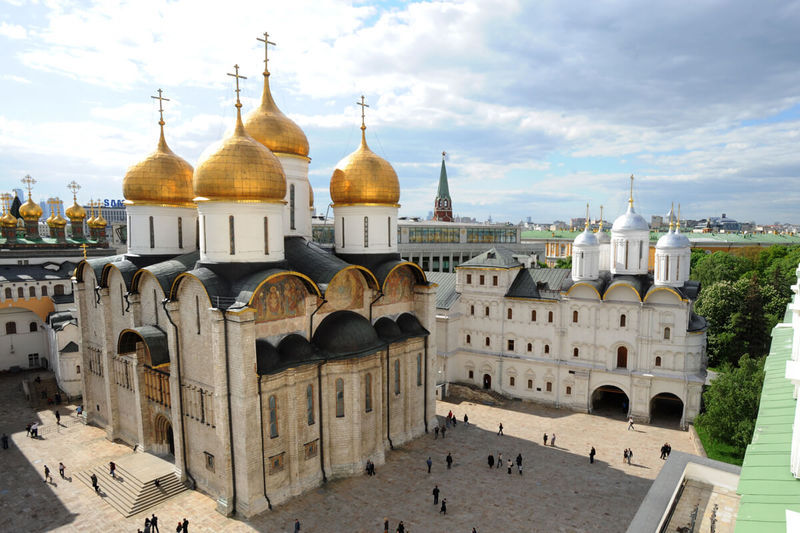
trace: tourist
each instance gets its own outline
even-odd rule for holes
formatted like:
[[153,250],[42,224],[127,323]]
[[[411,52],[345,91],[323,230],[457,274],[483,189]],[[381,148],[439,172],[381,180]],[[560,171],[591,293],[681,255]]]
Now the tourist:
[[48,480],[48,479],[52,481],[52,479],[50,475],[50,471],[47,465],[44,465],[44,480],[45,484]]
[[176,533],[181,533],[183,530],[183,525],[181,521],[179,521],[176,527]]
[[26,427],[26,436],[30,437],[31,436],[31,432],[32,424],[27,424]]
[[389,533],[389,522],[387,517],[384,517],[384,533]]
[[430,456],[427,459],[426,463],[427,465],[427,471],[430,475],[431,471],[432,463],[432,460]]
[[667,458],[668,458],[671,452],[671,445],[668,443],[666,443],[666,454]]
[[463,423],[464,422],[466,428],[468,425],[468,416],[465,412],[463,419]]
[[660,457],[660,459],[664,460],[666,457],[666,443],[663,445],[662,446],[660,452],[661,452]]
[[502,453],[498,452],[497,457],[497,467],[498,469],[501,468],[503,462],[502,457]]
[[632,460],[633,453],[632,449],[628,449],[628,454],[627,458],[629,466],[631,464],[631,460]]
[[633,417],[630,417],[628,421],[629,422],[628,427],[627,429],[630,430],[634,429],[635,431]]
[[489,454],[488,459],[488,464],[490,469],[492,469],[494,466],[494,456],[491,454]]
[[434,505],[438,504],[438,501],[440,490],[436,484],[432,492],[433,498],[433,503]]
[[503,425],[501,422],[499,425],[499,430],[497,434],[498,436],[503,435]]
[[448,454],[446,458],[447,468],[447,469],[451,469],[452,463],[453,463],[453,459],[450,452],[448,452]]
[[158,527],[158,519],[156,515],[152,514],[150,522],[151,524],[151,531],[155,533],[160,533]]
[[545,447],[547,444],[548,437],[547,433],[544,433],[543,438],[543,443]]
[[57,423],[57,425],[60,425],[60,422],[61,416],[58,410],[55,410],[55,416]]
[[182,523],[183,533],[188,533],[188,529],[189,521],[185,518],[184,518]]
[[509,475],[513,472],[512,471],[513,464],[511,459],[508,459],[507,462],[507,472]]
[[38,423],[34,422],[31,426],[30,433],[31,438],[38,438]]
[[439,425],[437,424],[434,429],[435,439],[438,439],[439,431]]
[[405,533],[405,529],[403,521],[400,521],[396,530],[396,533]]
[[590,454],[589,452],[590,464],[593,463],[594,463],[594,458],[596,454],[596,451],[594,447],[591,447]]
[[447,502],[446,498],[444,499],[443,499],[441,504],[440,513],[443,513],[446,517],[447,511],[446,502]]
[[91,478],[90,476],[92,486],[97,494],[99,491],[98,480],[96,474],[92,473]]
[[627,462],[628,456],[628,450],[627,447],[624,451],[623,456],[623,463]]
[[518,467],[521,467],[522,463],[522,457],[520,452],[516,458],[516,460],[515,461]]
[[551,442],[551,447],[555,447],[556,435],[557,434],[553,433],[550,440]]
[[7,449],[9,448],[8,444],[9,440],[8,435],[5,433],[3,433],[2,436],[2,445],[3,449]]
[[59,473],[61,478],[64,479],[65,477],[65,467],[63,463],[64,462],[59,462]]
[[112,477],[116,479],[115,470],[116,470],[116,466],[114,462],[112,461],[110,462],[109,463],[109,473]]
[[149,518],[147,517],[145,518],[144,529],[144,533],[150,533],[151,531],[151,522]]
[[441,429],[441,435],[443,439],[445,438],[445,434],[446,432],[447,426],[442,426]]
[[83,412],[83,406],[81,405],[77,407],[76,412],[77,416],[81,416]]
[[300,531],[301,529],[301,525],[298,519],[295,519],[294,528],[295,533]]

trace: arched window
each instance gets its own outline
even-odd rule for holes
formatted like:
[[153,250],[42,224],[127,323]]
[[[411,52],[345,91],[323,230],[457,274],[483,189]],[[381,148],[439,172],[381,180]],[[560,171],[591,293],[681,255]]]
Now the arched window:
[[527,351],[530,352],[532,351],[532,343],[528,343],[527,346]]
[[8,288],[8,286],[5,290],[5,298],[8,299],[12,299],[13,297],[11,288]]
[[544,354],[549,354],[550,352],[550,348],[548,344],[545,344],[544,347]]
[[490,309],[487,305],[485,308],[485,316],[487,316],[487,318],[490,314]]
[[471,344],[471,337],[468,333],[466,336],[466,344]]
[[235,227],[234,216],[230,214],[229,219],[229,255],[235,255]]
[[48,296],[48,287],[46,286],[42,286],[41,288],[41,292],[42,296]]
[[345,219],[343,216],[341,220],[342,245],[343,249],[345,246]]
[[59,284],[54,286],[54,294],[57,295],[64,295],[64,286]]
[[336,417],[344,417],[345,413],[344,404],[344,387],[343,378],[338,378],[335,383],[336,399]]
[[295,217],[295,207],[296,203],[295,198],[295,185],[291,183],[290,188],[290,195],[289,202],[290,214],[290,230],[296,230]]
[[472,282],[472,276],[471,274],[467,274],[466,277],[466,282],[467,284],[471,284]]
[[513,313],[511,308],[508,308],[507,311],[507,319],[512,319]]
[[533,387],[533,381],[532,379],[528,379],[527,382],[527,387],[528,389],[532,389]]
[[655,360],[655,365],[656,367],[660,367],[662,363],[662,360],[660,356],[657,356]]
[[307,387],[306,395],[307,407],[307,421],[308,425],[313,425],[315,422],[314,404],[313,385],[309,384]]
[[571,391],[571,386],[566,386],[566,395],[571,395],[572,389]]
[[178,223],[178,245],[179,249],[183,249],[183,230],[182,217],[178,217],[177,221]]
[[201,332],[201,323],[200,319],[199,302],[199,298],[196,294],[195,300],[196,308],[196,333],[199,335]]
[[664,328],[664,338],[665,340],[669,340],[671,336],[671,331],[669,327],[665,327],[667,328]]
[[579,315],[577,310],[576,310],[574,311],[573,312],[572,319],[573,323],[577,323]]
[[490,337],[486,336],[488,337],[485,337],[485,346],[490,346]]
[[480,285],[484,285],[485,283],[485,275],[481,274],[480,276],[479,274],[479,283]]
[[365,412],[372,412],[372,378],[370,373],[365,374]]
[[494,275],[496,276],[493,276],[493,286],[498,286],[498,276]]
[[628,356],[627,348],[623,346],[620,346],[617,351],[617,368],[627,368],[627,354]]
[[553,321],[553,313],[554,312],[550,311],[548,313],[548,323],[552,323]]
[[626,315],[621,313],[619,321],[619,326],[622,327],[626,327]]
[[400,395],[400,362],[397,358],[394,363],[394,392],[396,395]]
[[269,424],[270,438],[274,438],[278,437],[278,429],[277,406],[277,401],[275,396],[271,395],[268,400],[269,412]]
[[422,386],[422,355],[420,352],[417,356],[417,386]]
[[369,221],[368,216],[364,216],[363,220],[364,230],[364,248],[368,247]]
[[470,305],[470,315],[474,315],[475,313],[475,309],[474,305]]
[[29,331],[32,332],[36,332],[38,331],[38,327],[36,322],[34,321],[35,322],[30,322],[29,327]]
[[7,322],[5,326],[6,330],[6,334],[15,334],[17,333],[16,324],[15,322]]
[[18,298],[24,298],[24,290],[22,287],[18,287]]
[[573,357],[579,357],[579,348],[575,347],[573,350]]
[[509,385],[512,387],[516,386],[515,385],[515,377],[511,376],[509,379]]
[[152,250],[155,246],[155,239],[154,224],[154,220],[153,216],[149,216],[149,245]]
[[36,297],[36,293],[35,288],[36,287],[33,286],[29,287],[29,297],[33,298]]
[[263,230],[264,238],[264,254],[269,256],[269,218],[265,216],[264,219],[264,226]]
[[532,310],[531,313],[531,321],[534,322],[536,321],[536,310]]
[[387,217],[387,241],[389,246],[391,247],[392,245],[392,237],[391,232],[392,234],[392,228],[391,217]]
[[76,374],[80,374],[81,373],[81,369],[80,365],[76,365]]

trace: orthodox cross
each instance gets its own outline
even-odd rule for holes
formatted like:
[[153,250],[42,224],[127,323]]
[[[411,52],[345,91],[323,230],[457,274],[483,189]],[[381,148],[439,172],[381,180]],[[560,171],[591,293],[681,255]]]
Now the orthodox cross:
[[630,192],[629,203],[632,207],[633,205],[633,188],[634,176],[633,173],[630,177]]
[[77,182],[73,180],[67,186],[68,190],[73,193],[74,198],[75,197],[77,192],[79,191],[81,187],[80,186]]
[[27,175],[20,181],[27,187],[29,199],[31,196],[31,191],[32,187],[36,182],[36,180],[29,175]]
[[588,229],[590,225],[590,218],[589,203],[587,203],[586,206],[586,211],[585,228]]
[[60,201],[56,198],[48,199],[47,203],[50,208],[50,213],[51,217],[55,217],[56,215],[60,215]]
[[4,194],[0,195],[0,200],[2,200],[2,205],[4,214],[5,214],[10,205],[11,200],[12,198],[10,194],[8,193],[2,193]]
[[260,36],[257,40],[264,43],[265,53],[265,57],[264,61],[265,65],[264,75],[269,77],[268,62],[268,46],[271,45],[276,46],[276,44],[268,39],[269,34],[265,31],[263,40]]
[[235,89],[237,101],[235,105],[238,109],[242,107],[239,97],[240,90],[239,85],[239,79],[247,79],[247,77],[239,75],[239,68],[238,64],[234,64],[235,74],[227,73],[227,75],[236,78],[236,91]]
[[93,199],[90,199],[89,205],[90,209],[90,218],[94,218],[94,203]]
[[370,107],[369,105],[365,103],[365,96],[363,95],[361,96],[361,100],[360,102],[356,102],[356,104],[361,106],[362,107],[361,116],[362,120],[362,124],[361,129],[366,129],[365,122],[365,108]]
[[159,123],[162,127],[165,123],[163,119],[163,104],[162,106],[163,101],[170,101],[170,100],[162,96],[162,89],[159,88],[157,91],[159,96],[151,96],[151,98],[159,100],[159,107],[160,119]]
[[83,243],[80,247],[83,251],[83,255],[84,259],[87,259],[87,244]]

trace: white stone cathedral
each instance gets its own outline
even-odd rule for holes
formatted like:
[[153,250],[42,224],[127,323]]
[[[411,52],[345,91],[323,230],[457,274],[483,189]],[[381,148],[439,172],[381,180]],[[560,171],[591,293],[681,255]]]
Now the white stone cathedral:
[[105,428],[109,437],[171,460],[180,476],[217,500],[220,512],[251,516],[332,478],[362,472],[367,459],[381,465],[386,450],[424,433],[435,420],[433,363],[436,355],[428,345],[435,332],[435,288],[415,264],[401,260],[397,250],[398,177],[390,164],[368,149],[363,118],[361,146],[336,166],[330,184],[336,227],[336,246],[333,254],[310,242],[313,195],[308,178],[309,144],[302,130],[275,106],[266,67],[261,105],[242,120],[237,85],[236,122],[232,134],[207,150],[194,169],[166,146],[163,115],[157,151],[128,170],[122,185],[128,208],[128,254],[84,261],[77,266],[74,283],[82,336],[84,401],[89,423]]
[[700,290],[699,283],[690,280],[690,242],[671,221],[670,230],[657,241],[653,274],[648,272],[650,231],[647,222],[634,210],[632,183],[628,210],[614,221],[610,236],[604,232],[592,233],[588,225],[573,243],[572,269],[527,268],[508,251],[498,247],[458,266],[452,295],[440,294],[437,299],[439,368],[446,382],[475,384],[514,397],[587,412],[609,407],[612,414],[647,421],[667,412],[683,426],[699,413],[701,393],[706,373],[706,321],[692,310]]

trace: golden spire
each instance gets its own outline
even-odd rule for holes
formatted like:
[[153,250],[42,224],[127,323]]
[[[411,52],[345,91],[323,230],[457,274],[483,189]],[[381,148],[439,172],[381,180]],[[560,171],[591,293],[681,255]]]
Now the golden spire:
[[167,146],[165,141],[164,132],[164,128],[165,122],[163,118],[163,101],[170,101],[170,100],[162,96],[162,90],[160,87],[157,91],[159,96],[151,96],[151,98],[159,100],[159,107],[160,119],[158,123],[160,126],[160,138],[158,148],[163,151]]
[[56,215],[56,211],[55,211],[58,207],[59,203],[58,199],[52,198],[45,201],[49,207],[50,211],[50,216],[46,220],[46,222],[49,226]]
[[78,204],[77,203],[76,195],[78,191],[81,187],[80,186],[77,182],[73,180],[67,186],[68,190],[69,190],[73,193],[73,197],[74,203]]
[[241,109],[242,105],[240,99],[240,94],[239,79],[247,79],[246,77],[239,75],[239,67],[237,63],[234,66],[235,74],[227,73],[227,75],[235,78],[236,82],[236,102],[235,106],[237,109],[237,120],[234,135],[237,136],[242,136],[246,134],[244,128],[241,117]]
[[680,202],[678,205],[678,209],[676,225],[676,233],[680,233]]
[[589,231],[590,223],[589,218],[590,214],[589,209],[589,204],[587,201],[586,208],[586,213],[585,226],[585,230]]
[[[365,123],[365,108],[370,107],[369,105],[365,103],[365,96],[362,94],[360,102],[356,102],[357,105],[361,106],[361,113],[362,123],[361,127],[362,135],[362,145],[366,147],[365,132],[366,128]],[[443,159],[446,154],[443,151]]]
[[674,224],[673,220],[674,210],[674,201],[671,205],[670,213],[670,217],[669,230],[670,232],[674,230]]
[[89,206],[90,208],[89,218],[87,220],[87,225],[91,225],[94,221],[95,220],[94,211],[94,204],[95,206],[93,199],[90,198]]
[[629,205],[632,209],[633,207],[633,202],[634,204],[633,195],[633,190],[634,176],[635,175],[631,174],[630,179],[630,188]]
[[12,228],[16,227],[17,222],[16,218],[12,215],[10,211],[10,207],[12,200],[12,196],[8,193],[3,193],[0,197],[1,200],[2,198],[3,214],[0,218],[0,223],[3,227]]

